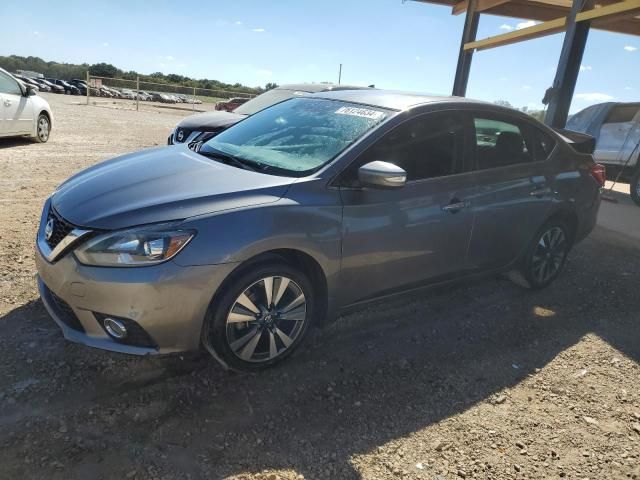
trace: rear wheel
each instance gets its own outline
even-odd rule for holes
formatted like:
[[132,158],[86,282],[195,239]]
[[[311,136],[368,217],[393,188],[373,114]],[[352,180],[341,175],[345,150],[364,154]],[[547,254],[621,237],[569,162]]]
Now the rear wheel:
[[546,224],[537,232],[524,257],[519,272],[527,287],[534,289],[540,289],[546,287],[556,279],[564,267],[571,245],[570,231],[563,222],[551,221]]
[[636,168],[636,169],[630,181],[630,194],[632,199],[636,205],[640,206],[640,168]]
[[220,358],[230,367],[238,370],[255,371],[264,369],[281,361],[293,352],[302,340],[308,329],[314,314],[315,297],[313,285],[305,273],[287,264],[278,262],[270,262],[259,266],[231,279],[230,284],[224,286],[221,295],[211,306],[204,326],[202,340],[206,349],[215,356]]

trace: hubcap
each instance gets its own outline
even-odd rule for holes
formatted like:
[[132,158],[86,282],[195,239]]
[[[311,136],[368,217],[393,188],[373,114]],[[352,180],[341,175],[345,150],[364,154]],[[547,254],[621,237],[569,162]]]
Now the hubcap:
[[532,270],[533,276],[539,284],[543,284],[557,274],[561,267],[567,252],[567,244],[564,232],[560,227],[553,227],[542,234],[534,252],[532,263]]
[[43,117],[42,116],[39,120],[38,125],[38,135],[40,139],[44,141],[48,139],[49,133],[49,123],[47,119]]
[[236,356],[245,361],[257,363],[268,361],[283,354],[294,342],[302,330],[307,316],[306,298],[300,286],[288,277],[274,276],[261,279],[249,286],[236,300],[228,314],[226,326],[227,342]]

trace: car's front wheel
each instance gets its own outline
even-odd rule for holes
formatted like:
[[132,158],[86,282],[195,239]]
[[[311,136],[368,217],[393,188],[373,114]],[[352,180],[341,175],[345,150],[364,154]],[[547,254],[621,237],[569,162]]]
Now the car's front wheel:
[[312,321],[316,302],[313,285],[308,276],[302,271],[285,263],[276,261],[258,265],[232,278],[209,308],[202,335],[203,344],[209,352],[223,360],[230,368],[247,371],[255,371],[264,369],[281,361],[293,352],[303,339]]
[[40,143],[44,143],[48,141],[50,133],[50,122],[48,116],[44,114],[40,114],[37,120],[37,126],[36,135],[34,138],[36,142]]
[[520,271],[526,286],[533,289],[540,289],[546,287],[556,279],[564,267],[571,245],[571,238],[570,231],[564,222],[558,221],[549,221],[536,234],[522,260]]

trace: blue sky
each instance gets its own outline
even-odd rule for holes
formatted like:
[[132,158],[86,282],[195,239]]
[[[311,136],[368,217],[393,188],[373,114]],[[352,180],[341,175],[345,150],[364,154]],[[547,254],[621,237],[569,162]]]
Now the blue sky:
[[[284,83],[337,81],[338,63],[343,63],[343,83],[373,84],[377,87],[449,94],[453,80],[464,16],[452,16],[448,8],[402,0],[329,0],[310,2],[288,0],[166,1],[111,1],[93,2],[66,0],[62,2],[31,0],[28,5],[18,2],[1,2],[0,55],[16,54],[66,62],[111,63],[123,69],[149,73],[157,71],[217,79],[231,83],[238,82],[253,86],[269,82]],[[562,35],[558,34],[528,42],[475,53],[467,96],[491,101],[503,99],[518,107],[538,108],[545,89],[551,85],[562,42]],[[640,100],[640,37],[591,30],[571,111],[605,100]],[[482,38],[518,28],[525,20],[483,15],[477,38]]]

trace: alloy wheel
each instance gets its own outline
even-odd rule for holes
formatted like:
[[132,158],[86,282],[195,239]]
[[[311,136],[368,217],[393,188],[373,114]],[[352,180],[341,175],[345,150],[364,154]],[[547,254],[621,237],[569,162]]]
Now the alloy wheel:
[[37,134],[39,138],[42,142],[46,142],[48,140],[49,134],[49,122],[47,118],[43,116],[41,116],[38,121],[37,132]]
[[291,279],[283,276],[270,276],[257,281],[244,290],[238,297],[229,311],[226,321],[226,331],[227,341],[232,351],[239,359],[249,362],[258,363],[270,361],[281,355],[290,348],[302,331],[307,318],[307,305],[305,295],[301,287]]
[[541,236],[535,248],[532,259],[532,275],[538,284],[544,284],[554,277],[562,267],[564,261],[567,254],[568,245],[566,237],[562,228],[555,226],[545,231]]

